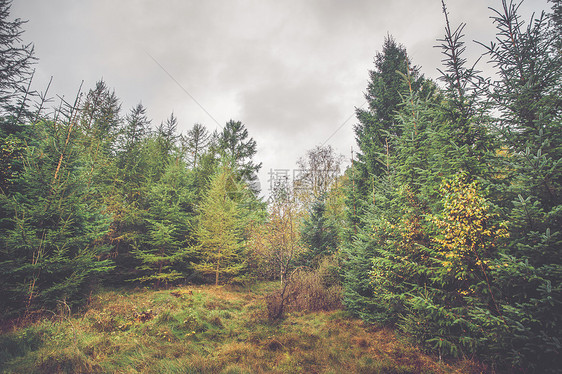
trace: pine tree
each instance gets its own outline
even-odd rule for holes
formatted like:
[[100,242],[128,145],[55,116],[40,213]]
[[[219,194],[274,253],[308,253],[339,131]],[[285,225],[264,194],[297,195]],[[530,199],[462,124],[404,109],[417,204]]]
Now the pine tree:
[[95,88],[91,89],[86,96],[81,113],[81,125],[86,133],[90,133],[93,140],[105,140],[103,151],[109,152],[115,141],[117,133],[120,127],[121,120],[120,113],[121,106],[115,92],[110,90],[106,83],[102,79],[96,83]]
[[559,311],[562,306],[562,271],[559,252],[562,245],[562,170],[560,162],[562,154],[562,58],[559,47],[560,43],[559,23],[555,19],[560,5],[554,1],[552,18],[542,13],[525,27],[518,14],[518,5],[503,0],[503,8],[495,13],[494,19],[498,32],[496,42],[489,45],[486,50],[499,71],[499,80],[491,83],[489,95],[499,115],[498,121],[501,137],[504,143],[503,178],[510,182],[499,185],[498,203],[503,209],[503,219],[508,222],[509,237],[505,239],[505,251],[497,263],[495,276],[502,293],[502,312],[509,331],[499,331],[502,347],[510,347],[509,361],[540,373],[559,369],[556,362],[560,352],[558,338],[562,333],[562,322]]
[[109,249],[101,240],[109,226],[109,219],[99,207],[88,181],[87,155],[82,146],[84,134],[75,123],[76,108],[72,107],[65,120],[51,121],[47,120],[33,126],[33,136],[28,138],[24,158],[24,168],[14,183],[14,188],[9,195],[0,195],[1,210],[8,213],[2,220],[2,230],[0,234],[0,272],[4,280],[0,298],[6,302],[5,316],[24,311],[31,311],[38,308],[51,308],[59,301],[68,301],[71,305],[80,301],[90,284],[112,268],[111,261],[105,258]]
[[338,242],[337,229],[329,219],[326,212],[326,203],[324,197],[322,196],[314,202],[309,210],[309,215],[304,220],[302,225],[301,234],[302,240],[309,250],[302,254],[300,261],[304,262],[306,266],[317,266],[323,257],[336,253]]
[[203,125],[199,124],[195,124],[187,133],[185,137],[181,138],[184,144],[185,151],[183,151],[188,153],[188,159],[192,168],[196,168],[203,154],[211,144],[211,136],[208,131]]
[[[395,323],[413,338],[440,353],[456,356],[475,354],[495,360],[497,365],[511,365],[539,372],[554,371],[559,345],[554,337],[560,335],[560,320],[554,311],[561,307],[558,249],[560,245],[560,198],[560,58],[556,40],[544,14],[523,30],[514,5],[504,2],[504,9],[494,18],[499,31],[497,42],[490,45],[487,50],[500,71],[500,81],[492,82],[481,79],[474,67],[467,68],[463,56],[462,25],[453,31],[446,16],[446,28],[441,47],[445,57],[441,80],[446,83],[442,93],[429,97],[409,89],[395,118],[401,133],[389,138],[392,151],[387,158],[389,167],[374,184],[372,198],[352,241],[344,249],[344,296],[347,307],[363,318]],[[486,103],[494,103],[501,144],[488,127],[493,121]],[[413,79],[404,73],[407,82]]]
[[417,68],[412,68],[404,48],[389,37],[385,41],[382,53],[378,53],[375,60],[376,70],[370,72],[370,81],[366,98],[369,104],[369,110],[357,110],[357,116],[360,124],[355,127],[356,136],[361,152],[349,173],[352,185],[347,188],[347,202],[350,227],[342,248],[344,304],[354,313],[368,320],[385,320],[394,309],[390,302],[383,302],[375,295],[370,277],[374,258],[381,255],[381,242],[373,238],[373,230],[385,238],[384,228],[388,230],[388,222],[396,222],[395,214],[402,209],[400,203],[407,202],[410,209],[405,216],[414,230],[418,230],[419,218],[426,212],[424,199],[416,197],[416,201],[410,201],[417,191],[423,188],[423,181],[417,177],[427,175],[429,135],[426,129],[431,128],[435,116],[429,109],[434,100],[435,86],[421,77]]
[[256,165],[252,159],[255,155],[257,151],[257,144],[253,138],[248,138],[248,131],[240,121],[236,121],[230,120],[225,126],[222,131],[218,136],[217,145],[219,152],[232,162],[233,167],[237,176],[238,180],[246,183],[251,184],[257,180],[257,173],[261,167],[261,163]]
[[117,171],[114,159],[116,148],[116,144],[121,126],[120,110],[121,106],[119,100],[114,91],[110,90],[105,81],[101,80],[96,83],[95,88],[90,89],[79,111],[76,115],[76,125],[84,135],[78,139],[83,149],[84,166],[88,174],[88,187],[96,186],[91,190],[97,195],[95,200],[100,206],[107,205],[105,199],[111,196],[110,191],[114,183]]
[[208,192],[202,202],[200,210],[199,223],[196,233],[196,237],[199,243],[198,250],[201,260],[193,265],[194,269],[204,274],[213,274],[215,279],[215,285],[219,285],[224,278],[231,279],[240,274],[245,265],[242,256],[244,248],[242,241],[242,228],[240,222],[238,205],[233,195],[238,189],[236,178],[233,170],[228,166],[222,165],[217,171],[211,181]]
[[150,134],[150,125],[151,121],[146,117],[146,108],[140,103],[131,109],[129,114],[126,117],[124,126],[121,132],[119,148],[120,148],[121,152],[128,154],[132,153],[135,148]]
[[25,22],[20,19],[10,20],[9,19],[12,0],[0,0],[0,112],[0,119],[3,123],[8,120],[11,125],[17,125],[25,111],[27,106],[26,102],[28,91],[28,86],[33,74],[32,67],[36,59],[34,56],[34,50],[32,44],[23,44],[22,40],[23,30],[22,28]]
[[25,117],[29,92],[27,88],[32,78],[32,67],[35,60],[33,53],[33,46],[29,44],[22,44],[22,38],[24,21],[17,19],[13,21],[9,20],[11,4],[11,0],[0,0],[0,7],[0,190],[6,193],[17,177],[22,171],[23,166],[21,162],[25,148],[25,138],[29,129],[21,125]]
[[140,235],[137,248],[131,252],[140,263],[137,267],[141,275],[134,280],[154,282],[157,288],[163,283],[167,284],[188,275],[188,266],[190,253],[188,249],[193,243],[193,236],[192,227],[195,214],[194,201],[194,192],[189,187],[189,180],[190,176],[185,164],[170,163],[159,181],[151,183],[147,189],[146,196],[147,209],[140,214],[145,222],[146,232]]
[[373,178],[377,178],[385,173],[386,167],[385,155],[391,152],[389,145],[393,136],[401,135],[401,129],[394,118],[402,102],[402,95],[409,91],[408,84],[399,73],[408,74],[412,77],[411,82],[411,88],[415,92],[421,89],[424,79],[420,75],[417,68],[412,65],[404,47],[396,42],[391,36],[386,36],[382,50],[375,55],[375,69],[369,72],[369,81],[365,97],[369,109],[356,109],[356,115],[359,122],[355,127],[356,140],[360,150],[357,154],[356,165],[359,171],[357,180],[359,189],[364,197],[369,195],[368,191],[373,183]]
[[177,142],[180,137],[177,133],[177,129],[178,123],[176,118],[172,112],[167,120],[158,126],[156,131],[158,144],[160,148],[161,155],[161,159],[167,161],[175,147]]

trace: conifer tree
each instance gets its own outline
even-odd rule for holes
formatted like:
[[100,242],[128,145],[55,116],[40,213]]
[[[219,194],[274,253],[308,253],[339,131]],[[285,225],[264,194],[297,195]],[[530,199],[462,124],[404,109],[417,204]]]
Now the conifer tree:
[[0,296],[8,309],[5,316],[13,312],[30,311],[39,308],[51,308],[59,301],[68,301],[70,305],[79,302],[91,283],[112,268],[111,261],[105,258],[109,248],[101,240],[109,226],[109,220],[99,207],[88,181],[87,155],[82,146],[84,134],[76,124],[76,107],[71,107],[65,121],[60,115],[58,121],[45,120],[33,127],[32,137],[28,138],[24,158],[24,168],[15,182],[14,190],[8,195],[0,194],[1,209],[8,214],[2,218],[2,230],[0,234],[0,271],[4,281]]
[[178,123],[176,118],[172,112],[169,117],[157,127],[156,133],[157,135],[157,141],[160,148],[161,156],[160,158],[167,161],[175,147],[177,142],[180,137],[177,133],[177,129]]
[[[32,44],[23,44],[22,39],[24,21],[18,19],[11,21],[10,16],[11,0],[1,0],[0,5],[0,191],[6,192],[22,170],[23,166],[21,162],[25,149],[25,137],[29,135],[27,127],[21,126],[24,121],[27,107],[26,99],[29,93],[27,88],[33,74],[32,67],[35,60]],[[1,210],[0,215],[4,215]]]
[[257,180],[257,173],[261,167],[261,163],[255,164],[252,159],[255,155],[257,151],[257,144],[253,138],[248,138],[248,131],[244,125],[239,121],[230,120],[225,126],[222,131],[218,136],[217,145],[219,152],[223,154],[232,164],[239,181],[251,184]]
[[408,84],[399,73],[408,74],[412,77],[411,81],[412,89],[415,93],[421,88],[424,80],[420,75],[417,68],[412,65],[404,47],[396,42],[391,36],[386,36],[382,51],[376,54],[374,63],[376,69],[369,71],[369,81],[365,98],[368,105],[367,109],[356,109],[356,115],[359,122],[355,127],[356,140],[360,150],[357,154],[357,160],[355,164],[359,172],[357,176],[357,188],[364,197],[369,195],[368,190],[372,190],[373,180],[384,174],[386,169],[385,155],[391,152],[389,148],[392,137],[401,135],[401,130],[396,121],[395,116],[402,101],[401,95],[408,92]]
[[[524,29],[517,15],[517,6],[503,1],[503,11],[497,12],[498,39],[488,47],[488,52],[499,69],[499,81],[492,82],[481,79],[474,67],[467,68],[463,56],[462,27],[452,30],[446,17],[446,32],[441,46],[445,57],[441,80],[446,83],[443,92],[432,98],[410,89],[395,117],[401,133],[390,138],[393,151],[388,158],[390,166],[374,186],[372,200],[352,241],[344,249],[344,295],[347,307],[365,319],[395,323],[412,337],[442,354],[457,356],[476,354],[495,360],[497,365],[511,365],[539,372],[553,371],[559,349],[560,321],[554,311],[561,307],[559,265],[556,248],[560,247],[559,185],[560,111],[560,60],[555,35],[543,15]],[[499,139],[492,139],[490,108],[487,103],[494,103]],[[412,79],[405,73],[406,82]]]
[[114,91],[112,91],[102,79],[96,83],[95,88],[89,90],[83,105],[81,112],[81,125],[85,132],[92,134],[92,139],[97,140],[104,140],[105,144],[102,150],[106,152],[110,151],[113,144],[116,140],[116,136],[121,124],[121,119],[120,115],[121,105]]
[[302,225],[301,234],[302,240],[309,250],[303,253],[300,260],[308,266],[316,266],[321,260],[324,257],[335,253],[337,249],[338,239],[337,235],[338,231],[327,215],[326,210],[326,204],[324,196],[320,196],[312,205],[309,211],[309,215],[304,220]]
[[[393,198],[392,192],[396,192],[398,185],[395,177],[397,165],[403,167],[402,175],[407,178],[416,179],[410,173],[415,165],[424,168],[427,163],[427,144],[421,144],[428,139],[422,127],[429,122],[420,118],[409,120],[414,116],[427,115],[427,111],[418,104],[432,98],[435,87],[421,77],[417,68],[412,67],[404,47],[397,44],[391,37],[387,37],[382,50],[375,58],[375,70],[369,72],[370,80],[366,96],[370,108],[356,110],[359,123],[355,128],[356,140],[361,151],[348,174],[352,184],[347,189],[347,202],[350,225],[342,250],[344,302],[348,308],[361,317],[372,320],[378,312],[376,311],[382,304],[374,299],[373,289],[369,277],[372,267],[372,261],[376,254],[376,246],[372,239],[373,220],[379,220],[390,213],[384,210],[390,205],[379,205],[384,200]],[[404,103],[411,106],[404,110]],[[418,175],[421,170],[415,169]],[[394,205],[394,209],[401,209]],[[404,147],[411,148],[406,151]],[[403,158],[398,162],[394,161]]]
[[203,154],[211,144],[211,135],[207,129],[201,124],[194,124],[194,126],[187,132],[186,136],[181,139],[184,144],[185,151],[188,155],[187,157],[190,162],[191,168],[196,168]]
[[555,371],[560,350],[558,338],[562,333],[562,322],[559,311],[562,306],[562,266],[560,262],[560,249],[562,245],[562,168],[560,162],[562,155],[562,56],[560,52],[560,35],[556,17],[560,10],[558,2],[554,2],[552,18],[542,13],[525,27],[518,13],[518,5],[504,0],[502,9],[495,12],[494,20],[498,30],[497,41],[487,46],[487,52],[499,71],[499,80],[491,83],[489,96],[500,114],[498,120],[501,137],[504,143],[503,171],[504,183],[499,184],[498,202],[505,212],[504,219],[508,222],[509,237],[505,239],[505,252],[495,267],[498,284],[502,291],[502,311],[507,331],[497,330],[503,341],[497,345],[510,348],[509,360],[514,364],[529,368],[537,372]]
[[0,120],[3,122],[8,121],[13,125],[18,125],[19,120],[26,108],[25,96],[29,93],[27,88],[33,73],[32,67],[36,59],[34,56],[34,49],[32,44],[24,44],[22,40],[23,30],[22,28],[25,22],[20,19],[9,20],[12,0],[0,0]]
[[147,118],[146,109],[140,102],[139,104],[131,109],[129,114],[125,117],[125,121],[120,138],[120,145],[119,147],[122,152],[129,154],[150,134],[150,125],[151,121]]
[[235,197],[238,187],[234,172],[229,165],[221,165],[213,177],[206,195],[201,204],[198,228],[196,232],[196,237],[199,243],[198,250],[200,258],[199,262],[193,264],[194,269],[204,274],[213,274],[216,286],[225,279],[231,279],[240,274],[245,265],[242,256],[244,248],[242,241],[242,228],[240,224],[239,207]]
[[140,273],[136,280],[153,282],[158,288],[162,283],[167,284],[181,278],[185,278],[189,273],[188,264],[190,253],[188,249],[193,243],[193,235],[192,228],[195,214],[194,201],[194,192],[189,187],[189,180],[190,176],[185,164],[181,163],[177,164],[171,162],[168,166],[161,179],[155,182],[144,182],[149,184],[146,193],[146,199],[147,209],[141,213],[145,222],[146,232],[140,235],[136,249],[131,252],[140,263],[137,267]]

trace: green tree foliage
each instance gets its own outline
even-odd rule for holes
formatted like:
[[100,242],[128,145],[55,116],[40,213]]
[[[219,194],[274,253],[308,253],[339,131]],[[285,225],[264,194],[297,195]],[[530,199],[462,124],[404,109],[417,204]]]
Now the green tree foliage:
[[11,317],[26,311],[53,307],[58,301],[79,302],[94,280],[113,267],[105,257],[109,247],[101,243],[101,239],[107,230],[109,222],[96,200],[91,176],[97,172],[96,166],[91,161],[91,152],[83,145],[92,143],[92,137],[78,125],[78,100],[72,105],[61,106],[54,119],[48,118],[32,124],[24,123],[30,118],[39,119],[39,112],[32,116],[23,115],[27,109],[28,91],[26,87],[29,83],[31,72],[30,67],[34,59],[31,45],[20,45],[22,20],[8,21],[11,1],[0,1],[0,98],[2,110],[0,137],[3,169],[2,189],[0,193],[0,269],[3,284],[0,293],[3,317]]
[[58,301],[67,300],[71,303],[78,301],[93,280],[112,268],[110,260],[103,259],[108,250],[108,246],[101,245],[100,240],[108,229],[109,220],[94,203],[88,181],[88,170],[81,138],[88,135],[81,132],[75,121],[73,108],[66,121],[56,121],[46,120],[33,127],[33,137],[26,139],[29,145],[25,150],[24,168],[14,183],[14,188],[9,194],[0,194],[0,202],[3,211],[8,213],[2,220],[2,231],[0,235],[0,272],[4,280],[1,297],[9,308],[7,313],[53,306]]
[[505,241],[505,252],[496,267],[499,286],[502,290],[502,310],[509,332],[503,335],[503,344],[511,347],[510,358],[514,363],[532,368],[539,373],[554,369],[561,350],[559,339],[562,329],[559,310],[562,306],[562,266],[560,259],[562,216],[562,170],[560,162],[562,154],[562,56],[559,49],[560,41],[559,25],[555,17],[560,12],[559,2],[554,2],[552,18],[543,13],[525,27],[517,13],[518,6],[504,1],[503,9],[495,14],[494,20],[498,29],[497,42],[490,45],[486,50],[499,71],[499,79],[491,84],[489,95],[500,114],[500,134],[505,146],[502,168],[505,179],[510,182],[501,185],[499,203],[505,212],[503,218],[508,222],[509,236]]
[[[374,224],[370,221],[381,219],[370,216],[384,214],[377,209],[384,199],[392,198],[389,194],[398,187],[396,177],[416,179],[416,175],[409,175],[414,167],[422,167],[414,169],[419,175],[427,164],[427,157],[423,154],[428,152],[427,135],[423,130],[432,122],[418,117],[428,115],[428,111],[418,103],[426,101],[433,89],[421,90],[425,80],[419,75],[417,68],[412,68],[405,48],[397,44],[391,37],[386,37],[382,53],[377,53],[375,60],[376,69],[370,72],[370,80],[366,97],[369,106],[369,110],[357,110],[357,117],[360,123],[355,127],[356,139],[361,151],[348,173],[350,181],[347,191],[348,214],[350,225],[342,251],[344,272],[343,280],[344,292],[344,300],[348,308],[363,317],[372,319],[371,315],[378,304],[373,301],[373,290],[370,284],[369,275],[375,250],[372,243],[370,230]],[[403,171],[395,170],[400,165]],[[399,210],[399,206],[389,204]]]
[[32,66],[35,61],[33,54],[33,48],[31,44],[22,44],[22,27],[25,22],[19,19],[10,20],[11,1],[4,0],[0,2],[0,189],[5,193],[22,169],[22,158],[25,148],[26,127],[20,126],[22,121],[25,117],[27,106],[26,100],[29,93],[27,88],[32,76]]
[[236,179],[235,172],[227,165],[221,165],[212,179],[209,188],[200,208],[199,224],[195,235],[199,244],[197,249],[201,260],[193,265],[194,269],[204,274],[213,274],[217,286],[223,278],[232,279],[241,273],[244,267],[243,253],[244,247],[242,240],[242,229],[240,219],[239,206],[236,195],[240,188]]
[[[234,169],[239,180],[252,185],[257,179],[257,173],[261,167],[261,163],[257,164],[252,160],[257,151],[257,144],[253,138],[248,138],[248,131],[244,125],[239,121],[230,120],[219,134],[217,141],[217,148],[222,155],[232,162]],[[256,188],[253,189],[257,192]]]
[[118,147],[120,152],[127,157],[134,157],[138,148],[142,142],[150,133],[150,125],[151,121],[147,118],[146,109],[140,102],[139,104],[131,109],[129,114],[125,118],[125,122],[120,135]]
[[419,74],[418,69],[412,65],[404,47],[396,42],[391,36],[386,36],[381,53],[376,54],[374,62],[375,66],[374,70],[369,71],[369,81],[365,98],[368,105],[367,109],[357,109],[356,114],[359,122],[355,127],[356,140],[360,150],[357,154],[356,166],[359,173],[357,177],[357,188],[364,197],[368,195],[373,179],[383,175],[387,168],[386,156],[390,152],[389,145],[390,137],[400,135],[401,129],[395,119],[395,115],[402,103],[402,94],[408,92],[408,84],[399,73],[412,75],[411,83],[413,91],[416,92],[421,89],[424,79]]
[[549,16],[541,15],[525,28],[517,15],[517,6],[503,1],[503,9],[493,18],[498,30],[497,40],[486,48],[499,73],[497,81],[481,79],[474,67],[465,67],[462,27],[452,29],[446,16],[445,38],[439,42],[445,57],[441,80],[446,86],[428,96],[412,88],[416,78],[405,72],[403,79],[409,87],[394,118],[394,125],[401,130],[389,135],[388,167],[373,182],[372,197],[352,239],[348,238],[343,249],[345,302],[350,310],[366,319],[394,323],[419,342],[440,353],[456,356],[477,354],[500,365],[510,365],[537,372],[556,371],[555,361],[560,352],[560,322],[559,318],[561,273],[558,249],[561,245],[559,232],[560,222],[560,73],[559,37]]
[[177,141],[181,138],[177,133],[177,128],[178,124],[177,119],[172,112],[172,114],[168,118],[157,127],[156,132],[157,136],[156,138],[158,145],[160,153],[159,159],[165,162],[169,162],[169,159],[176,150]]
[[26,100],[29,93],[28,86],[32,76],[32,66],[35,61],[34,52],[32,44],[24,44],[22,38],[24,21],[20,19],[10,20],[10,16],[11,0],[0,0],[0,7],[0,110],[1,122],[9,121],[12,125],[17,125],[26,109]]
[[13,134],[5,136],[3,133],[0,137],[0,190],[6,193],[22,170],[21,160],[25,151],[25,143],[21,138]]
[[303,254],[301,260],[308,266],[317,266],[323,257],[333,254],[337,251],[338,241],[338,231],[334,223],[327,214],[325,198],[322,196],[314,202],[309,210],[308,215],[303,222],[301,232],[301,239],[309,250]]
[[114,91],[110,90],[106,83],[102,79],[96,83],[95,88],[91,89],[86,96],[81,113],[81,125],[86,133],[92,134],[91,139],[96,140],[104,139],[106,142],[102,150],[107,152],[116,140],[116,136],[121,123],[120,112],[121,106],[117,97]]
[[207,150],[211,144],[211,135],[207,129],[201,124],[194,124],[192,128],[188,131],[186,135],[182,137],[182,147],[187,155],[187,159],[189,163],[192,168],[197,168],[198,165],[202,156]]
[[193,190],[189,188],[189,182],[190,174],[183,163],[178,164],[170,163],[161,179],[149,186],[146,198],[149,209],[143,211],[142,215],[146,226],[146,233],[139,238],[137,248],[131,252],[136,259],[140,261],[138,268],[141,274],[136,280],[154,282],[158,288],[162,283],[166,284],[189,275],[189,260],[190,252],[188,248],[193,244],[192,229],[195,212]]
[[[76,115],[76,125],[84,136],[78,139],[81,143],[85,163],[84,167],[88,175],[88,184],[96,198],[92,201],[99,207],[107,206],[112,195],[111,191],[117,171],[114,160],[116,144],[121,127],[120,106],[119,100],[114,91],[110,89],[104,81],[100,80],[96,84],[94,88],[89,90],[84,101]],[[78,102],[74,105],[79,106]]]

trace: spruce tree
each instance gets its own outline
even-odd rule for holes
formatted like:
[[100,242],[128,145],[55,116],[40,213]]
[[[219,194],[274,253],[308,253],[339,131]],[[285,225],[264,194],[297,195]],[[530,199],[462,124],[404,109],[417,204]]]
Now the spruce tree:
[[157,136],[157,140],[160,150],[161,154],[160,159],[167,162],[172,155],[172,151],[175,150],[175,147],[180,137],[177,133],[177,129],[178,123],[176,118],[172,112],[169,117],[157,127],[156,132]]
[[542,14],[525,26],[518,13],[518,5],[504,1],[502,9],[495,12],[494,21],[498,29],[497,40],[487,47],[487,53],[499,71],[499,79],[490,85],[489,95],[499,115],[497,121],[504,147],[502,170],[504,179],[510,183],[498,184],[499,195],[498,202],[504,212],[503,219],[508,223],[509,237],[504,240],[505,251],[498,261],[495,275],[502,292],[502,313],[507,326],[505,331],[498,330],[502,340],[498,345],[510,348],[509,360],[513,363],[539,372],[553,372],[558,369],[556,361],[560,353],[559,337],[562,333],[562,322],[559,311],[562,306],[562,266],[560,262],[560,249],[562,245],[562,170],[560,162],[562,155],[562,59],[559,28],[556,17],[560,10],[558,2],[554,2],[552,17]]
[[231,162],[237,176],[238,180],[252,185],[255,192],[258,192],[256,186],[251,183],[257,181],[257,173],[261,167],[261,163],[258,164],[254,163],[253,158],[257,152],[257,144],[253,138],[248,138],[248,131],[244,125],[239,121],[230,120],[219,134],[217,141],[217,147],[220,153]]
[[306,246],[308,250],[303,253],[300,260],[307,266],[317,266],[323,257],[330,255],[335,253],[337,249],[338,239],[337,235],[338,231],[327,215],[325,197],[321,196],[314,202],[309,210],[309,214],[303,221],[301,232],[301,239]]
[[193,190],[189,188],[190,174],[184,163],[170,163],[160,180],[151,183],[147,181],[146,199],[147,209],[141,213],[147,231],[139,236],[137,248],[132,251],[133,256],[141,263],[137,266],[140,275],[134,280],[154,283],[157,287],[184,278],[189,275],[189,266],[190,253],[188,249],[193,243],[193,230],[195,211]]
[[27,106],[25,100],[28,93],[28,86],[33,74],[32,67],[36,59],[34,56],[34,50],[32,44],[24,44],[22,39],[24,22],[20,19],[10,20],[10,16],[11,0],[0,0],[0,119],[2,122],[9,121],[11,125],[18,125],[23,113]]
[[400,74],[410,74],[412,78],[410,82],[412,86],[412,90],[416,92],[421,88],[424,81],[417,68],[413,66],[404,47],[396,42],[391,36],[386,36],[382,51],[377,53],[374,60],[375,68],[369,72],[369,81],[365,98],[368,105],[367,109],[357,108],[356,115],[359,122],[355,127],[356,140],[360,150],[357,154],[357,160],[355,164],[359,172],[357,179],[357,188],[365,198],[372,189],[373,181],[386,172],[386,155],[391,152],[390,147],[391,138],[401,134],[401,130],[394,118],[402,102],[402,95],[409,91],[408,84]]
[[198,165],[203,154],[211,144],[211,136],[206,128],[201,124],[195,124],[187,133],[182,139],[184,150],[188,154],[187,159],[189,160],[191,168],[196,168]]
[[85,132],[91,134],[92,142],[96,140],[104,140],[102,151],[107,152],[111,151],[121,124],[121,119],[120,115],[121,105],[115,91],[111,90],[103,80],[99,80],[96,84],[95,88],[89,90],[83,105],[81,112],[81,119],[80,123]]
[[[420,75],[417,68],[412,66],[404,47],[397,44],[391,36],[385,39],[382,51],[375,56],[375,70],[369,71],[370,79],[366,95],[368,109],[357,109],[357,117],[360,123],[355,127],[356,139],[361,151],[348,173],[351,182],[347,189],[347,198],[348,214],[350,225],[342,248],[343,270],[344,304],[355,313],[371,320],[376,311],[378,301],[374,300],[369,278],[372,266],[372,260],[376,253],[371,237],[373,215],[384,214],[378,207],[380,193],[386,199],[389,192],[396,188],[396,164],[394,160],[403,157],[401,161],[409,165],[413,162],[418,166],[425,167],[426,156],[420,157],[426,150],[426,145],[420,143],[427,137],[420,126],[425,126],[426,121],[409,121],[407,117],[427,112],[418,108],[404,109],[404,102],[409,105],[415,105],[419,101],[433,98],[434,86]],[[411,150],[398,154],[398,139]],[[412,123],[412,128],[404,128],[405,123]],[[413,127],[420,127],[419,132]],[[403,174],[407,176],[410,169]]]
[[127,155],[132,156],[131,154],[134,150],[150,133],[150,125],[151,121],[147,118],[146,109],[140,102],[137,106],[133,107],[125,118],[125,122],[119,138],[119,150]]
[[8,309],[4,315],[43,308],[53,308],[57,302],[67,301],[70,305],[79,302],[91,284],[112,268],[111,261],[106,258],[109,248],[102,240],[108,229],[110,221],[100,208],[89,184],[89,168],[84,167],[87,163],[87,154],[82,146],[85,135],[75,123],[76,108],[70,108],[67,119],[55,121],[47,120],[33,126],[33,136],[28,138],[24,156],[24,168],[14,183],[14,189],[8,194],[0,194],[1,209],[8,214],[2,218],[2,230],[0,234],[0,272],[4,280],[1,297]]

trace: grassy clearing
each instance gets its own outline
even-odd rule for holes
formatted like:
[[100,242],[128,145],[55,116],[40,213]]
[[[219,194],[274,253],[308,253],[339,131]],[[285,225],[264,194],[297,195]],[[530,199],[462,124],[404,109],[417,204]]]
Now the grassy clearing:
[[391,330],[365,324],[342,311],[315,313],[291,313],[283,321],[273,324],[268,321],[264,296],[276,286],[271,283],[262,283],[250,289],[229,287],[193,286],[161,291],[147,290],[122,290],[101,292],[94,296],[84,313],[69,316],[62,307],[58,316],[0,335],[0,371],[7,373],[278,373],[479,373],[483,369],[469,360],[448,365],[424,354],[398,337]]

